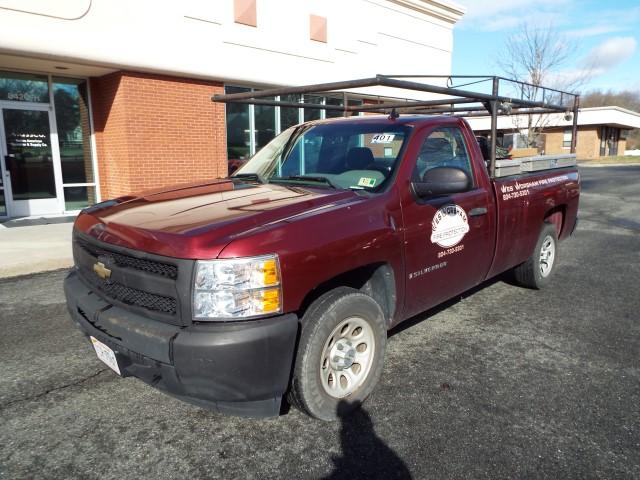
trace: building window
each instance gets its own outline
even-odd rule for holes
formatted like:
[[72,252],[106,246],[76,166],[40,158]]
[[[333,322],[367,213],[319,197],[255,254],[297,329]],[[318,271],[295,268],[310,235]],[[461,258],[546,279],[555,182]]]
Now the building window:
[[[342,112],[337,110],[326,111],[322,109],[306,108],[297,108],[293,106],[281,107],[228,103],[226,109],[227,155],[228,161],[233,162],[235,168],[239,161],[247,160],[272,139],[281,132],[295,125],[308,121],[342,116]],[[275,100],[292,103],[303,103],[342,106],[342,98],[315,96],[311,95],[289,95],[275,98]],[[247,92],[252,90],[248,87],[225,86],[225,93],[229,94]],[[349,105],[361,105],[363,101],[356,99],[348,100]]]
[[[300,109],[293,107],[279,107],[280,114],[280,131],[283,131],[290,127],[300,123]],[[295,95],[280,96],[280,100],[284,102],[301,103],[299,96]]]
[[310,39],[316,41],[320,42],[327,43],[327,21],[326,17],[311,14],[310,17]]
[[242,24],[250,26],[257,27],[257,17],[256,0],[234,0],[234,19],[236,23]]
[[91,131],[88,100],[87,81],[83,79],[61,78],[53,77],[52,81],[56,123],[58,135],[65,204],[65,210],[74,211],[96,203],[96,196],[91,147]]
[[[254,143],[254,153],[264,146],[276,136],[276,107],[272,106],[256,105],[254,107],[254,127],[253,131]],[[265,100],[273,100],[273,97],[266,97]]]
[[[252,106],[246,104],[228,103],[226,107],[227,152],[228,160],[243,160],[248,159],[251,155],[251,143],[250,138],[251,128],[250,121],[251,113],[250,111]],[[229,94],[246,92],[251,90],[250,88],[236,87],[225,87],[225,93]]]
[[0,99],[3,130],[0,134],[7,151],[4,159],[0,158],[0,170],[10,173],[11,182],[0,189],[0,216],[32,214],[54,214],[77,211],[99,201],[93,152],[88,80],[40,74],[0,71]]
[[[304,110],[304,120],[305,122],[314,120],[318,120],[322,118],[324,111],[319,109],[308,108]],[[304,95],[304,103],[311,104],[324,104],[325,100],[323,97],[314,96],[310,95]]]
[[602,126],[600,132],[600,156],[616,156],[618,153],[618,142],[620,138],[620,129],[612,127],[606,126]]
[[49,103],[49,88],[47,75],[36,75],[27,73],[9,72],[0,71],[0,100],[16,101],[38,103]]
[[563,148],[571,148],[572,140],[572,129],[565,129],[563,132]]

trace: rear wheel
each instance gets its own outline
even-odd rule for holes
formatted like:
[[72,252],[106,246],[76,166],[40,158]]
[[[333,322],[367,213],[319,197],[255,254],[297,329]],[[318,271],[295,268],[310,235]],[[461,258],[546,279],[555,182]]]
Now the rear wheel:
[[311,305],[302,320],[303,325],[289,399],[291,403],[315,418],[329,421],[338,418],[338,405],[342,416],[352,406],[356,406],[370,395],[381,375],[386,341],[386,326],[382,309],[373,298],[352,288],[340,287],[323,295]]
[[557,232],[554,225],[545,223],[533,253],[524,263],[514,268],[514,274],[518,283],[526,287],[536,289],[541,289],[547,284],[555,269],[558,257],[558,245]]

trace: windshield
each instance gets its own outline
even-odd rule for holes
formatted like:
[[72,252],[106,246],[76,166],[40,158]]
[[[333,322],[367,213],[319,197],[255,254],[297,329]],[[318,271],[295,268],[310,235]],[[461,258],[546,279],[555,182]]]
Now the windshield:
[[275,138],[233,175],[233,177],[257,177],[262,181],[273,183],[296,183],[315,184],[337,188],[371,190],[378,189],[394,172],[404,145],[409,135],[411,128],[405,125],[391,125],[387,122],[373,123],[341,123],[332,123],[304,125],[290,128]]

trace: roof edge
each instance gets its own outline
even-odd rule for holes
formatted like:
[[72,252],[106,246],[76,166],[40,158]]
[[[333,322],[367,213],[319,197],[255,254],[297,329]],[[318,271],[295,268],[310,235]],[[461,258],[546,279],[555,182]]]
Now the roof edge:
[[450,0],[388,0],[391,2],[421,13],[433,16],[449,23],[454,24],[460,20],[466,12],[466,8]]
[[640,112],[635,111],[618,106],[612,106],[587,107],[581,107],[579,111],[595,111],[614,110],[640,117]]

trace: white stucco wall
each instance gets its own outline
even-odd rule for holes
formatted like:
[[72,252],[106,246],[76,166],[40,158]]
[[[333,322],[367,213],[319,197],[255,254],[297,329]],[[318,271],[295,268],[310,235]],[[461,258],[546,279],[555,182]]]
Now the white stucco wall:
[[[0,0],[0,68],[10,68],[11,58],[22,59],[20,68],[25,68],[25,57],[31,59],[34,67],[62,62],[73,72],[75,65],[100,67],[102,71],[128,69],[256,84],[293,85],[371,76],[377,73],[392,74],[450,74],[453,42],[452,28],[465,10],[448,0],[257,0],[257,28],[234,23],[233,0],[191,0],[169,1],[146,0],[67,0],[60,2],[41,0]],[[309,40],[309,14],[325,16],[328,21],[328,40],[327,44]]]

